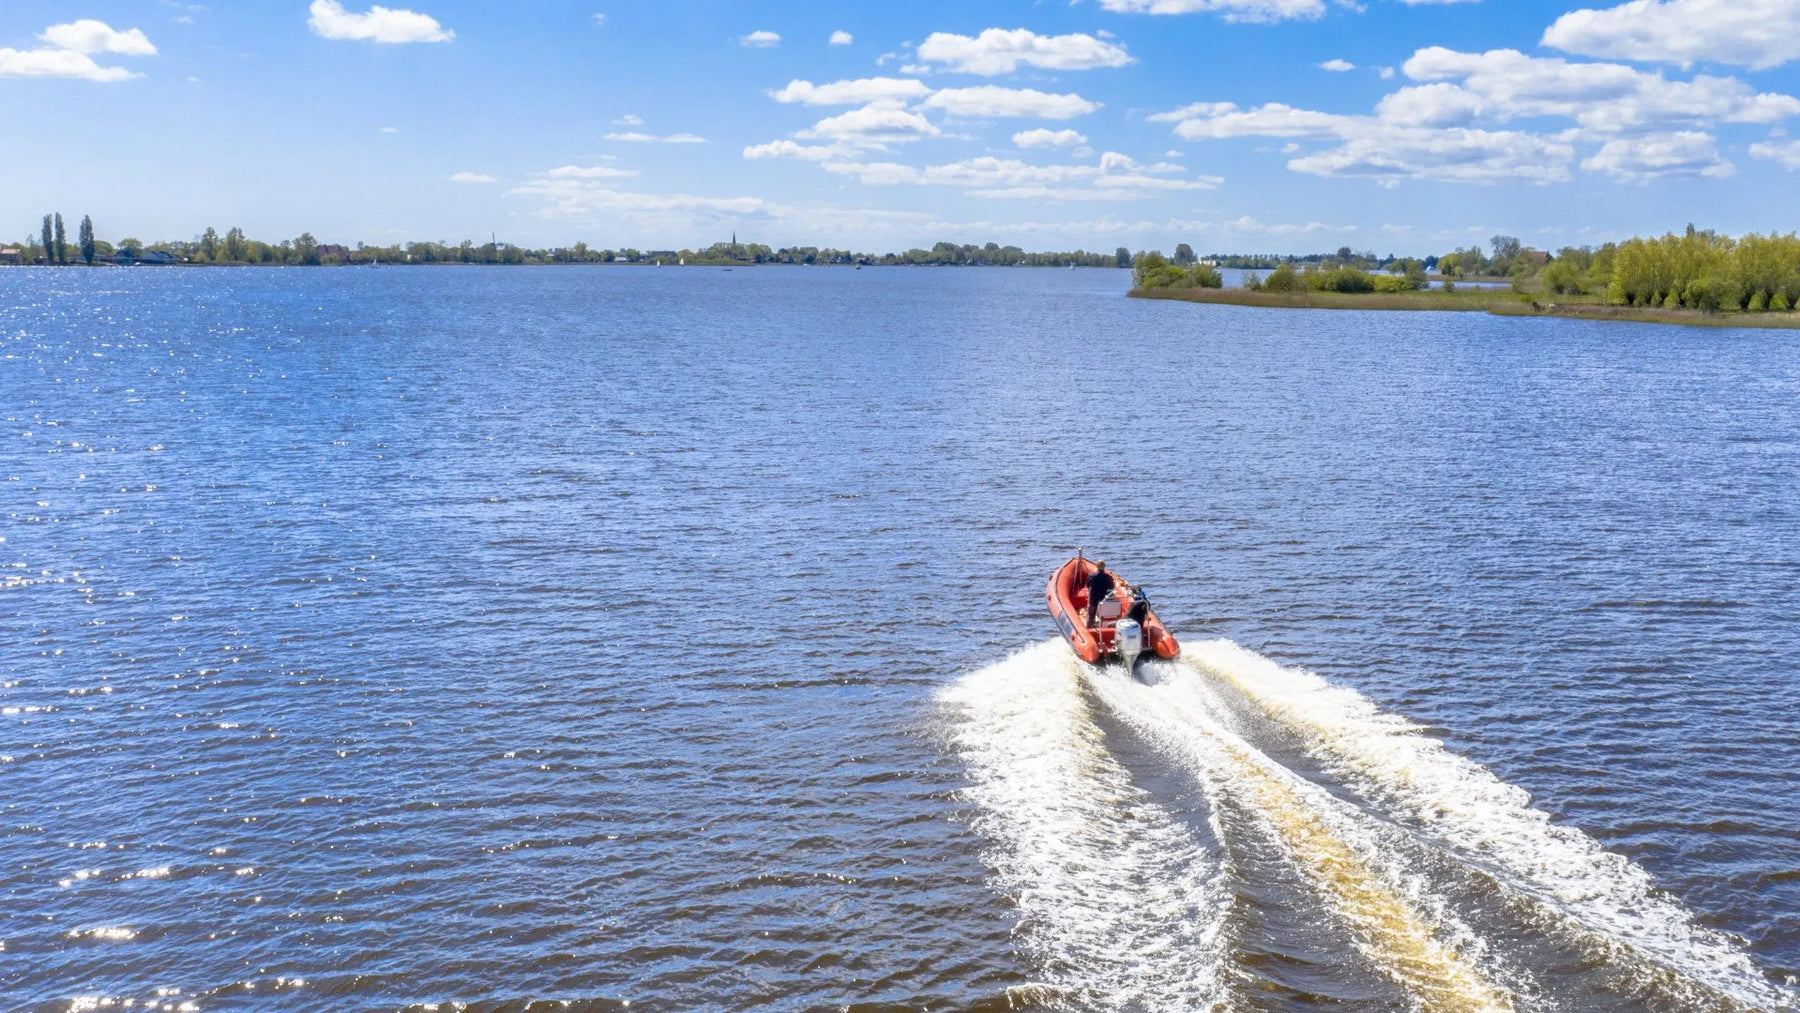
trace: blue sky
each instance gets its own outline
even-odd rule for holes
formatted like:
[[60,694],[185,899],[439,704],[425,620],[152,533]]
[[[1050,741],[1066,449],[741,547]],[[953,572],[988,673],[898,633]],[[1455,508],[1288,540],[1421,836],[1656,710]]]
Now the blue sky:
[[1699,224],[1733,232],[1799,227],[1800,0],[1632,0],[1628,4],[1495,0],[1099,0],[1034,4],[496,3],[467,0],[184,2],[169,0],[8,0],[0,9],[0,132],[11,141],[0,194],[0,237],[23,238],[46,210],[93,215],[101,238],[189,239],[208,224],[274,240],[306,230],[329,242],[499,237],[522,245],[691,246],[727,237],[874,250],[988,239],[1038,249],[1145,247],[1291,252],[1340,247],[1423,255],[1509,233],[1546,248]]

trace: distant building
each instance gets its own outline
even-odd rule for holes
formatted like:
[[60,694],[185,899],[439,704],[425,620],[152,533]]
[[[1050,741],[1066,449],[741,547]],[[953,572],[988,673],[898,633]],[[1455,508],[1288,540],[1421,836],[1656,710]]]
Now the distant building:
[[164,265],[181,263],[181,259],[168,251],[158,250],[142,250],[134,252],[129,249],[120,249],[110,258],[101,258],[117,264],[127,265],[132,264]]
[[23,251],[19,248],[13,247],[0,248],[0,264],[11,265],[17,265],[21,263],[23,255]]

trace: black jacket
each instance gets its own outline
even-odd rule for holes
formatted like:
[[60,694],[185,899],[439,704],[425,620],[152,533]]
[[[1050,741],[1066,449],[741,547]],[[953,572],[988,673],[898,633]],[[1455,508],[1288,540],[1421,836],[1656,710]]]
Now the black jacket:
[[1087,579],[1087,587],[1090,603],[1098,603],[1115,588],[1115,580],[1110,573],[1103,571],[1097,571]]

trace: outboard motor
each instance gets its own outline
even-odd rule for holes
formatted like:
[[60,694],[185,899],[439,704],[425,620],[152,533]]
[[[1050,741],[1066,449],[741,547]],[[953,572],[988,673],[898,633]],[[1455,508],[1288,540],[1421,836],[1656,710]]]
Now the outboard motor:
[[1115,626],[1115,648],[1128,673],[1135,671],[1135,662],[1143,647],[1143,627],[1138,620],[1131,618],[1121,618]]

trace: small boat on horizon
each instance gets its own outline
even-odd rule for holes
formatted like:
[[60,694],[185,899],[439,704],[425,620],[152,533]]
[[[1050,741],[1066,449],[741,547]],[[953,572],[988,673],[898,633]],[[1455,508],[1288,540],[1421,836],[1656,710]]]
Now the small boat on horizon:
[[1046,584],[1046,598],[1051,616],[1076,655],[1091,665],[1115,659],[1131,671],[1140,654],[1150,653],[1167,660],[1179,656],[1178,641],[1157,618],[1143,589],[1131,585],[1116,574],[1112,574],[1113,588],[1095,605],[1093,626],[1088,624],[1089,584],[1103,562],[1088,561],[1079,554],[1057,569]]

